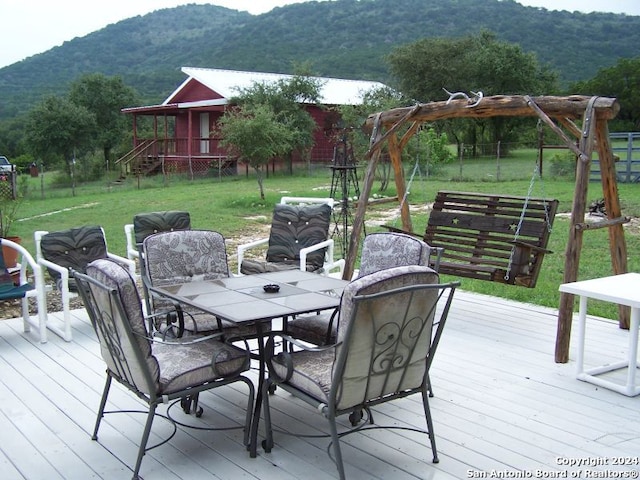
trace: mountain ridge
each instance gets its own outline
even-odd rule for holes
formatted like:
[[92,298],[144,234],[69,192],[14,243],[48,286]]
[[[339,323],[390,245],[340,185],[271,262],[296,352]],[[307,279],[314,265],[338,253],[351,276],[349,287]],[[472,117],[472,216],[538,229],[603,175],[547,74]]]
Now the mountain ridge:
[[276,8],[264,14],[256,15],[213,5],[192,4],[158,10],[145,15],[128,18],[82,37],[75,38],[49,50],[0,69],[0,120],[17,117],[48,94],[63,95],[70,83],[82,74],[99,72],[108,75],[121,75],[125,82],[138,90],[144,103],[160,102],[185,79],[179,68],[184,66],[284,73],[293,73],[297,66],[308,65],[314,75],[379,81],[393,85],[384,58],[395,47],[427,37],[457,37],[474,34],[484,29],[494,32],[499,40],[518,43],[523,50],[535,53],[541,63],[558,72],[563,86],[575,81],[591,78],[599,69],[613,65],[619,58],[632,58],[640,54],[640,16],[617,14],[556,11],[523,6],[512,0],[441,0],[434,2],[419,0],[336,0],[329,2],[306,2]]

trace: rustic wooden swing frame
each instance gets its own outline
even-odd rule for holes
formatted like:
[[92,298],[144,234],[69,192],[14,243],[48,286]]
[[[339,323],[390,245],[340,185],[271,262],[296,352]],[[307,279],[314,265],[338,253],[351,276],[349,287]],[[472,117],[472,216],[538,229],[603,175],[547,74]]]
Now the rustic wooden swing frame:
[[[402,164],[402,151],[422,123],[455,118],[485,118],[498,116],[537,117],[553,130],[577,157],[576,178],[565,264],[563,284],[577,280],[583,233],[590,230],[584,227],[589,179],[589,172],[593,151],[597,151],[601,169],[601,181],[608,219],[605,225],[609,230],[609,242],[613,273],[618,274],[627,273],[627,250],[623,227],[626,219],[622,217],[613,154],[609,139],[608,121],[616,117],[620,107],[615,98],[573,95],[565,97],[547,96],[536,97],[512,95],[483,97],[480,103],[462,99],[418,104],[412,107],[394,109],[370,115],[365,125],[371,132],[371,142],[367,157],[369,161],[363,180],[360,198],[369,198],[374,180],[376,167],[381,154],[382,146],[386,144],[394,172],[398,199],[405,198],[406,186]],[[573,295],[561,293],[558,317],[555,358],[556,362],[564,363],[568,362],[571,326],[574,304]],[[359,202],[353,222],[343,278],[350,278],[353,273],[366,213],[367,202]],[[400,209],[403,231],[413,231],[408,202],[401,202]],[[629,308],[620,307],[619,320],[621,328],[629,328]],[[573,122],[578,119],[582,119],[580,128]],[[404,134],[398,136],[404,127]]]

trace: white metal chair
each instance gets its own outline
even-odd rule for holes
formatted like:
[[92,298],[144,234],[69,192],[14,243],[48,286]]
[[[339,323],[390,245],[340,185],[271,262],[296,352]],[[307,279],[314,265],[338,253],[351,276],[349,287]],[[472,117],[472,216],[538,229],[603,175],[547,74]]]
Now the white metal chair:
[[[24,247],[12,241],[0,237],[0,246],[17,251],[19,264],[16,268],[19,273],[17,281],[5,266],[4,257],[0,247],[0,300],[21,299],[22,315],[25,332],[30,332],[32,326],[38,329],[39,338],[42,343],[47,342],[47,327],[52,327],[47,323],[46,290],[40,265]],[[29,298],[36,298],[37,314],[37,320],[29,315]]]
[[75,280],[70,274],[70,268],[82,272],[91,261],[102,258],[110,258],[126,266],[135,275],[135,262],[108,251],[104,230],[99,226],[93,225],[73,228],[54,232],[42,231],[35,231],[34,236],[36,251],[36,260],[40,266],[47,270],[61,296],[63,311],[63,320],[62,327],[51,323],[48,327],[67,341],[72,341],[71,325],[70,298],[77,295]]
[[[428,399],[428,376],[458,282],[440,284],[438,274],[428,266],[404,266],[379,271],[354,280],[345,289],[341,300],[337,342],[330,346],[309,348],[291,337],[275,333],[270,336],[266,346],[269,375],[262,392],[266,438],[263,445],[267,453],[273,448],[273,436],[268,389],[274,384],[311,405],[328,419],[335,462],[341,479],[346,478],[340,446],[340,438],[349,432],[338,433],[336,418],[342,414],[358,415],[363,411],[367,412],[369,424],[373,424],[372,407],[417,393],[421,394],[427,430],[419,430],[413,424],[405,427],[428,434],[434,463],[438,462],[434,430]],[[300,350],[274,353],[277,336],[285,341],[296,343]],[[360,425],[354,431],[360,431],[372,426]],[[436,308],[441,299],[443,304],[437,315]]]
[[[247,274],[290,269],[317,271],[326,275],[331,274],[341,277],[345,264],[344,259],[334,259],[334,240],[329,238],[334,200],[330,198],[296,197],[283,197],[274,209],[273,218],[269,237],[238,246],[237,250],[238,274]],[[266,261],[246,258],[246,252],[257,247],[266,248]]]
[[195,337],[192,341],[166,342],[148,336],[140,298],[134,279],[129,270],[109,259],[99,259],[88,265],[85,274],[73,271],[82,298],[99,341],[101,354],[107,366],[107,377],[98,412],[92,439],[97,440],[101,420],[105,414],[115,412],[105,410],[112,380],[117,381],[146,403],[149,407],[133,473],[133,479],[137,480],[143,457],[147,451],[168,442],[177,432],[176,423],[170,415],[164,416],[174,425],[173,432],[166,439],[151,447],[147,446],[156,410],[159,405],[179,400],[186,413],[191,413],[191,407],[195,401],[196,414],[200,415],[203,411],[197,407],[197,397],[201,392],[236,382],[243,382],[248,387],[248,395],[244,427],[244,444],[248,445],[250,425],[254,398],[254,388],[251,380],[241,374],[250,368],[250,356],[248,350],[222,342],[214,336],[204,337]]

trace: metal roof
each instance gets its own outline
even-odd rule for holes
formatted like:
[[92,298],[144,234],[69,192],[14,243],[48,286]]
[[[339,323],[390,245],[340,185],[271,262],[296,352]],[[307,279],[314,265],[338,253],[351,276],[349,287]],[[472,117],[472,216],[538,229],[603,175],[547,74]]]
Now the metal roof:
[[[226,99],[239,95],[240,90],[249,88],[257,83],[271,83],[281,80],[292,79],[294,75],[272,73],[239,71],[222,69],[212,69],[192,67],[182,67],[182,72],[189,76],[163,103],[163,105],[174,103],[172,99],[193,79],[219,94]],[[320,82],[320,102],[326,105],[356,105],[362,103],[364,94],[375,89],[383,88],[386,86],[379,82],[319,77],[308,77]]]

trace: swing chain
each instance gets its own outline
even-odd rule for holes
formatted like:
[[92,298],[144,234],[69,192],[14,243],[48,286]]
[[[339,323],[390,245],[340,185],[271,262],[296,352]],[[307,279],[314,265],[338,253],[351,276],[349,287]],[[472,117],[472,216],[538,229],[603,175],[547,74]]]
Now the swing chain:
[[[509,281],[510,277],[509,273],[511,270],[514,255],[517,247],[516,242],[519,236],[528,204],[532,194],[533,189],[536,179],[540,178],[542,191],[542,199],[545,215],[545,219],[547,226],[548,232],[551,233],[552,229],[551,221],[549,215],[549,211],[544,192],[544,183],[542,180],[540,173],[540,167],[541,159],[539,155],[535,165],[534,171],[532,175],[527,193],[516,229],[514,237],[514,244],[511,250],[506,273],[504,277],[505,281]],[[541,129],[541,124],[538,120],[538,128]]]

